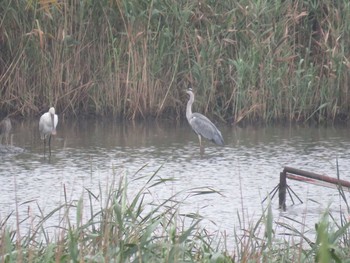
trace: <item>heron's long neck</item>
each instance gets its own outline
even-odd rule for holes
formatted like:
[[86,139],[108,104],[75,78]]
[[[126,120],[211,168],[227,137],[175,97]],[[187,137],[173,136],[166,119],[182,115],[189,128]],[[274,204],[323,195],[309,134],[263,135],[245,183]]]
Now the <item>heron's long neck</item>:
[[187,104],[186,113],[186,118],[189,120],[191,118],[192,112],[192,105],[194,101],[194,94],[192,93],[190,93],[190,98]]

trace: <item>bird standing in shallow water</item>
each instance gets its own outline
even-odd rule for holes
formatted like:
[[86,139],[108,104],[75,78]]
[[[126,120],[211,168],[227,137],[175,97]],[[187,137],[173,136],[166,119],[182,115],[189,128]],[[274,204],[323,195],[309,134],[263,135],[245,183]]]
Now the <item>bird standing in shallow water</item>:
[[194,132],[198,135],[200,146],[201,153],[205,150],[202,146],[201,138],[202,136],[207,139],[212,141],[217,144],[223,146],[224,144],[224,140],[221,134],[221,133],[215,125],[205,116],[199,113],[192,113],[192,105],[194,101],[194,94],[192,91],[192,89],[188,89],[186,93],[190,96],[189,100],[187,104],[186,113],[186,117],[190,125]]
[[45,156],[45,152],[46,140],[48,136],[49,138],[49,142],[48,140],[49,148],[49,154],[51,157],[51,135],[56,135],[56,128],[58,121],[58,117],[56,113],[55,115],[55,111],[54,107],[51,107],[48,112],[44,113],[40,118],[39,125],[39,130],[41,138],[42,139],[44,140],[44,154]]
[[5,141],[8,146],[8,139],[10,132],[12,128],[11,122],[9,118],[4,118],[0,123],[0,144],[2,143],[2,139],[4,135],[5,137]]

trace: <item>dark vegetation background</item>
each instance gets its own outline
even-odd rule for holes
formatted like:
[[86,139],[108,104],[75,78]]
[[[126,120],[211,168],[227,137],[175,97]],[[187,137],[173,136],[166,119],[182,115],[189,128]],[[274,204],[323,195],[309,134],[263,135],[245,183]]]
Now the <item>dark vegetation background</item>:
[[0,2],[0,82],[1,94],[0,105],[1,115],[20,116],[36,116],[48,110],[49,106],[55,106],[58,114],[63,117],[88,116],[110,116],[127,119],[148,118],[184,119],[187,97],[184,90],[190,84],[196,92],[195,110],[224,122],[261,122],[284,121],[306,122],[312,120],[317,122],[349,120],[349,81],[350,5],[348,0],[328,1],[260,0],[227,1],[157,0],[62,0],[9,0]]

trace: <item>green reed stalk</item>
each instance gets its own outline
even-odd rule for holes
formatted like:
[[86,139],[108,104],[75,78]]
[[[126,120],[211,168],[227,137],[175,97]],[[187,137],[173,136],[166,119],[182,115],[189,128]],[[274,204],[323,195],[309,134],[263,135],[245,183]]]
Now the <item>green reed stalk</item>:
[[[142,175],[143,166],[135,175],[128,177],[122,174],[117,174],[103,186],[99,185],[97,194],[87,189],[78,200],[68,200],[68,194],[64,186],[64,203],[45,215],[39,207],[40,214],[31,216],[17,225],[21,230],[20,236],[7,225],[11,215],[1,222],[0,245],[0,261],[5,262],[121,262],[254,262],[263,260],[265,262],[346,262],[348,255],[348,235],[350,223],[346,221],[340,226],[330,212],[326,211],[317,224],[315,242],[306,237],[306,231],[297,229],[298,223],[304,230],[304,224],[292,218],[286,218],[294,224],[276,222],[273,216],[271,203],[264,209],[261,218],[254,222],[242,219],[243,214],[238,214],[239,229],[243,232],[234,232],[235,250],[229,254],[225,249],[218,234],[213,234],[201,227],[202,217],[197,213],[184,214],[180,213],[183,202],[187,202],[191,196],[200,196],[217,192],[210,188],[195,188],[176,193],[163,200],[158,200],[151,195],[159,187],[165,187],[171,179],[158,178],[159,169],[152,174]],[[286,236],[277,232],[276,226],[284,227]],[[49,226],[48,221],[58,220],[57,226]],[[23,224],[27,224],[28,219],[30,228],[24,228]],[[135,183],[142,186],[135,190]],[[40,218],[38,223],[34,218]],[[224,237],[224,241],[230,240]]]
[[186,0],[176,1],[83,1],[39,1],[11,1],[0,4],[2,30],[0,34],[2,53],[0,79],[1,95],[0,108],[4,114],[21,115],[37,115],[53,104],[62,115],[109,115],[130,119],[156,117],[178,119],[184,117],[186,97],[183,91],[190,83],[196,92],[196,109],[223,121],[310,121],[345,120],[349,114],[348,78],[349,34],[350,4],[346,1],[329,1],[317,2],[310,0],[301,2],[289,1],[266,1],[190,2]]
[[[38,262],[64,261],[79,262],[85,261],[92,262],[175,262],[194,261],[209,262],[212,255],[219,259],[215,262],[232,262],[226,254],[220,250],[220,243],[214,247],[212,238],[200,225],[202,217],[197,214],[180,214],[179,210],[183,202],[192,196],[216,193],[214,190],[205,188],[196,188],[177,193],[164,200],[157,200],[150,194],[158,187],[163,187],[170,179],[157,178],[157,170],[151,176],[140,175],[142,167],[131,182],[123,175],[117,182],[114,178],[107,184],[106,193],[100,185],[100,191],[96,194],[89,190],[77,200],[69,201],[64,187],[64,204],[54,209],[46,215],[40,214],[40,221],[33,224],[26,234],[23,231],[16,247],[16,232],[11,232],[4,221],[1,235],[0,252],[1,261],[10,262]],[[135,183],[139,180],[143,185],[135,192],[135,186],[131,189],[130,183]],[[47,226],[48,222],[57,218],[59,215],[57,227]],[[21,228],[25,221],[16,227]],[[53,228],[55,233],[48,234]]]

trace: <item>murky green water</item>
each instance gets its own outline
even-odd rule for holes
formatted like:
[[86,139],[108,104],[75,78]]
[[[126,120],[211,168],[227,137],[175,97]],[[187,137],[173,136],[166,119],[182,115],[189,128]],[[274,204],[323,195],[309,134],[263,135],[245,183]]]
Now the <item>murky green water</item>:
[[[181,190],[199,187],[208,187],[220,191],[221,195],[217,194],[190,197],[181,208],[183,212],[197,212],[216,222],[216,226],[205,220],[210,229],[226,230],[228,235],[233,234],[233,228],[238,226],[237,213],[247,222],[253,221],[261,215],[264,207],[261,202],[266,196],[279,182],[279,174],[285,165],[336,177],[336,159],[338,158],[340,174],[344,180],[350,180],[349,170],[350,138],[347,127],[312,128],[308,127],[279,127],[257,128],[219,127],[226,142],[226,147],[217,146],[207,141],[204,156],[200,155],[197,136],[191,131],[187,123],[177,124],[164,122],[140,123],[121,123],[99,120],[75,122],[60,120],[57,130],[57,135],[52,142],[52,155],[50,159],[43,156],[43,145],[39,137],[37,120],[18,123],[14,123],[13,140],[14,145],[25,148],[27,152],[16,155],[0,155],[0,220],[16,209],[16,197],[21,219],[38,212],[38,205],[46,214],[63,202],[63,185],[70,200],[78,199],[87,188],[98,195],[100,185],[104,190],[114,177],[127,176],[129,181],[142,175],[148,178],[161,167],[156,176],[175,179],[153,189],[152,198],[162,200]],[[278,203],[277,197],[273,201],[275,221],[283,220],[284,215],[305,222],[310,222],[309,228],[313,228],[314,224],[329,203],[335,211],[339,209],[340,201],[337,190],[290,181],[289,185],[305,203],[292,206],[287,196],[287,211],[283,213],[277,209]],[[132,182],[134,189],[139,189],[145,181]]]

